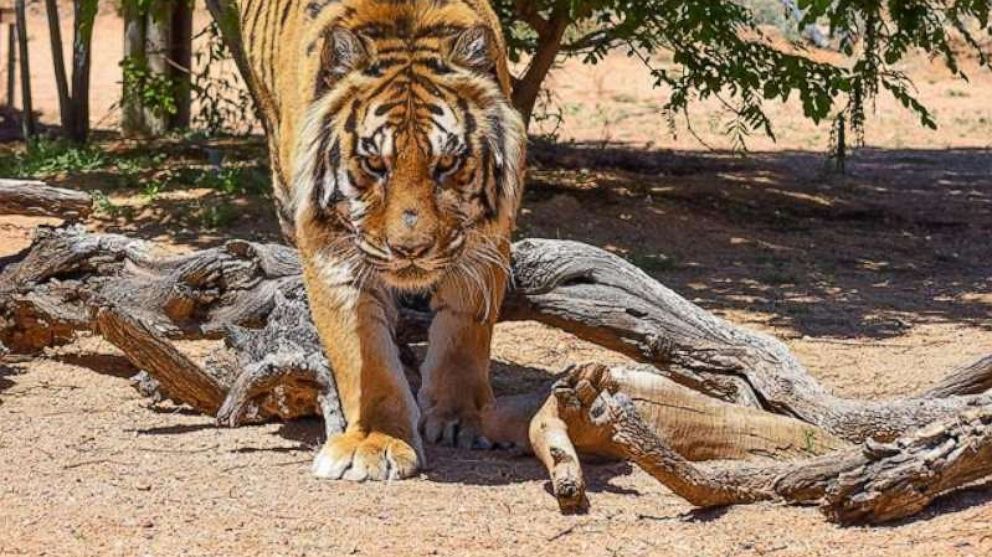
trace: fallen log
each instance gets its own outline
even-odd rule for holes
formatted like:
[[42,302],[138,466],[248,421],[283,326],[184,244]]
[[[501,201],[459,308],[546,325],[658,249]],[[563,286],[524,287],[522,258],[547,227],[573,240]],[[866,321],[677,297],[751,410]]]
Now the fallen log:
[[39,181],[7,179],[0,178],[0,215],[17,215],[61,218],[68,221],[82,220],[91,214],[93,206],[93,198],[86,192],[53,187]]
[[[663,482],[678,486],[697,505],[736,503],[771,497],[798,503],[799,496],[767,491],[767,473],[787,468],[761,468],[749,476],[703,475],[690,461],[768,457],[778,461],[805,459],[804,470],[818,470],[815,456],[828,454],[824,463],[869,447],[898,446],[918,428],[985,409],[990,400],[985,388],[992,379],[992,370],[985,360],[960,370],[929,392],[904,399],[865,401],[837,398],[815,380],[780,341],[730,325],[672,292],[620,258],[583,243],[529,239],[513,245],[514,289],[503,306],[503,320],[539,320],[630,356],[645,364],[611,371],[610,384],[628,400],[642,430],[626,437],[585,415],[582,396],[566,405],[562,383],[531,394],[500,398],[483,420],[489,439],[529,446],[549,469],[555,493],[564,511],[581,511],[586,504],[579,454],[591,454],[632,460]],[[0,341],[15,352],[35,353],[51,345],[69,342],[77,332],[101,333],[147,374],[143,387],[216,416],[224,426],[323,414],[328,436],[344,429],[333,380],[310,318],[295,251],[285,246],[238,241],[183,256],[160,255],[150,243],[115,235],[88,234],[80,227],[40,228],[33,246],[0,264]],[[182,339],[222,339],[228,348],[203,366],[193,362],[169,344]],[[425,339],[430,316],[418,308],[403,307],[398,340],[409,343]],[[806,500],[826,500],[838,492],[836,508],[853,508],[866,489],[875,489],[869,476],[849,490],[814,489]],[[962,486],[963,479],[984,471],[959,454],[935,487],[935,493]],[[834,520],[887,521],[895,513],[876,510],[829,515]],[[895,478],[914,479],[911,469],[878,468],[879,479],[895,470]]]
[[558,382],[544,410],[536,417],[537,427],[559,428],[559,422],[567,424],[568,435],[543,433],[543,460],[551,475],[555,494],[564,511],[580,508],[584,493],[578,463],[569,459],[576,453],[571,443],[575,429],[600,439],[597,446],[640,467],[684,499],[701,508],[777,500],[793,504],[817,504],[830,520],[844,524],[883,523],[918,514],[938,496],[992,474],[992,395],[987,396],[985,404],[901,437],[891,443],[871,442],[805,461],[760,466],[752,465],[719,469],[693,464],[666,441],[667,437],[643,417],[611,370],[596,364],[579,367]]
[[767,335],[737,327],[695,305],[619,257],[598,248],[576,242],[549,240],[522,240],[513,246],[514,289],[503,306],[503,320],[536,320],[569,332],[574,335],[652,365],[675,382],[716,398],[796,418],[818,426],[843,439],[858,443],[867,439],[890,440],[917,427],[966,409],[975,390],[971,385],[992,380],[992,368],[977,366],[970,381],[949,384],[938,392],[906,398],[880,401],[853,400],[835,396],[812,376],[783,343]]

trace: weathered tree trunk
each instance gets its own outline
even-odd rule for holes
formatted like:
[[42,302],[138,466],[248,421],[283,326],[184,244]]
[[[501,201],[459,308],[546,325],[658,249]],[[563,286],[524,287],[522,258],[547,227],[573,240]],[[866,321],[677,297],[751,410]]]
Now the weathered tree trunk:
[[[483,422],[490,439],[529,445],[548,468],[563,511],[581,510],[586,503],[579,453],[630,459],[694,504],[706,506],[775,499],[791,502],[821,501],[833,521],[880,522],[915,512],[937,495],[989,474],[991,394],[986,392],[992,369],[985,360],[963,369],[925,395],[887,401],[860,401],[836,398],[814,380],[779,341],[738,328],[703,311],[617,257],[587,245],[564,241],[525,240],[513,246],[515,285],[503,308],[505,319],[533,319],[551,324],[651,364],[607,370],[601,366],[581,367],[546,391],[500,399]],[[79,330],[102,334],[148,375],[142,385],[216,416],[221,424],[231,426],[268,419],[323,414],[329,435],[344,428],[332,377],[309,315],[296,252],[284,246],[237,241],[182,257],[156,257],[152,245],[117,235],[91,235],[79,228],[40,229],[34,246],[0,265],[0,341],[14,351],[30,353],[71,339]],[[225,339],[228,350],[201,367],[170,344],[172,340],[196,338]],[[763,457],[785,460],[805,458],[802,464],[775,464],[717,471],[689,463],[693,460]],[[428,319],[423,313],[404,307],[400,339],[423,339]]]
[[40,181],[5,179],[0,177],[0,215],[9,214],[32,216],[57,217],[73,221],[85,218],[92,212],[93,200],[89,194],[80,191],[52,187]]
[[649,364],[672,380],[715,398],[790,416],[820,427],[845,440],[859,443],[866,439],[889,440],[925,423],[959,412],[971,402],[967,397],[939,398],[928,394],[902,399],[875,401],[850,400],[835,396],[814,379],[783,343],[769,336],[738,328],[696,306],[622,259],[603,250],[576,242],[545,240],[524,240],[514,245],[514,276],[517,289],[508,296],[501,313],[504,320],[537,320]]
[[153,376],[165,393],[182,393],[182,401],[200,412],[212,415],[220,408],[227,390],[215,378],[201,370],[198,365],[178,350],[154,325],[152,320],[142,319],[140,309],[133,307],[122,308],[111,304],[93,311],[93,330],[123,351],[134,365]]

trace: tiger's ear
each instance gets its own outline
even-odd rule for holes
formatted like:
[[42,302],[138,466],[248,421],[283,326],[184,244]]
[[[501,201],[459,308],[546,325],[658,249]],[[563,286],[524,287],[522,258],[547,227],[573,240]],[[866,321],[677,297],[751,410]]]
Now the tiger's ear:
[[328,34],[322,53],[322,70],[335,80],[352,71],[363,67],[370,57],[370,52],[360,37],[351,31],[341,27],[334,27]]
[[492,72],[498,54],[497,49],[496,39],[489,27],[481,26],[475,26],[464,31],[456,38],[450,53],[449,57],[452,64],[486,74]]

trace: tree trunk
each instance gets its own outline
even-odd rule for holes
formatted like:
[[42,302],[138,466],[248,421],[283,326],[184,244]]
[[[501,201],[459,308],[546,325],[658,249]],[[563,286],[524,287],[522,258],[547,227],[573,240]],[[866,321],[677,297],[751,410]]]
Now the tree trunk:
[[72,126],[67,132],[69,137],[75,142],[84,143],[88,138],[90,128],[89,113],[91,52],[91,47],[93,28],[98,8],[98,0],[74,0],[74,16],[73,66],[72,75],[71,100]]
[[[172,27],[172,3],[168,0],[155,0],[151,5],[146,15],[145,58],[147,69],[150,75],[168,77],[172,76],[172,68],[169,62],[169,57],[171,49]],[[170,128],[170,121],[171,115],[164,112],[161,107],[149,106],[143,106],[143,117],[149,133],[154,136],[161,135]]]
[[553,15],[552,19],[541,26],[538,32],[538,43],[537,48],[524,75],[514,85],[512,100],[514,105],[524,118],[525,124],[529,125],[545,79],[553,66],[561,47],[561,43],[569,23],[566,15]]
[[189,128],[191,121],[191,91],[193,16],[193,0],[172,0],[171,12],[170,61],[170,75],[175,86],[174,90],[176,111],[170,120],[170,129],[182,129]]
[[542,434],[548,456],[541,458],[551,473],[554,491],[564,511],[582,507],[575,502],[584,499],[584,486],[577,466],[570,466],[569,459],[552,456],[574,454],[571,444],[576,429],[598,439],[597,447],[634,463],[689,502],[701,508],[775,500],[796,504],[818,504],[829,520],[845,524],[889,522],[918,513],[939,495],[992,475],[992,396],[985,405],[934,423],[887,444],[871,443],[800,462],[715,469],[691,463],[666,441],[666,435],[644,420],[629,396],[604,366],[592,365],[577,369],[556,384],[553,395],[535,421],[539,431],[544,423],[565,424],[569,436]]
[[[129,136],[158,136],[169,130],[189,127],[191,114],[192,5],[190,0],[156,0],[147,5],[131,0],[124,2],[125,35],[124,40],[124,56],[131,66],[143,74],[125,80],[123,93],[124,109],[123,132]],[[169,96],[170,108],[146,105],[141,90],[153,80],[156,87],[167,84],[168,89],[157,93]]]
[[[145,55],[146,29],[146,19],[144,10],[140,9],[138,0],[125,0],[122,4],[122,14],[124,22],[123,59],[129,63],[144,67],[147,63]],[[122,117],[121,126],[122,134],[126,137],[140,137],[148,135],[148,131],[144,117],[144,112],[140,96],[132,94],[128,89],[129,85],[126,80],[123,85],[122,98]]]
[[7,24],[8,31],[7,62],[7,82],[6,101],[9,108],[13,109],[15,105],[16,85],[16,69],[17,29],[15,24]]
[[15,0],[15,15],[17,23],[18,51],[18,56],[20,64],[20,70],[22,101],[22,130],[23,136],[26,140],[35,135],[35,124],[31,91],[28,37],[24,0]]
[[60,119],[63,130],[72,129],[70,102],[70,98],[63,52],[63,45],[57,0],[45,0],[48,22],[55,79],[59,105]]

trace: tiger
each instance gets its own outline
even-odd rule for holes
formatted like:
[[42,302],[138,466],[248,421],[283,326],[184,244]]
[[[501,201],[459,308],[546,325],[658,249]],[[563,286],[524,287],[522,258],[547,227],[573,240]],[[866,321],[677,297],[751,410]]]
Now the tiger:
[[[522,194],[526,154],[526,127],[512,103],[507,48],[498,17],[487,0],[213,0],[230,2],[229,18],[220,23],[237,29],[246,80],[262,117],[272,167],[274,200],[285,237],[298,248],[311,312],[334,378],[346,424],[343,432],[328,438],[313,460],[312,472],[317,478],[352,480],[395,480],[413,476],[426,465],[424,442],[467,448],[485,448],[491,445],[482,432],[483,414],[495,401],[489,377],[492,332],[510,277],[510,245]],[[396,297],[405,293],[429,294],[434,315],[416,397],[406,380],[394,336],[397,319]]]

